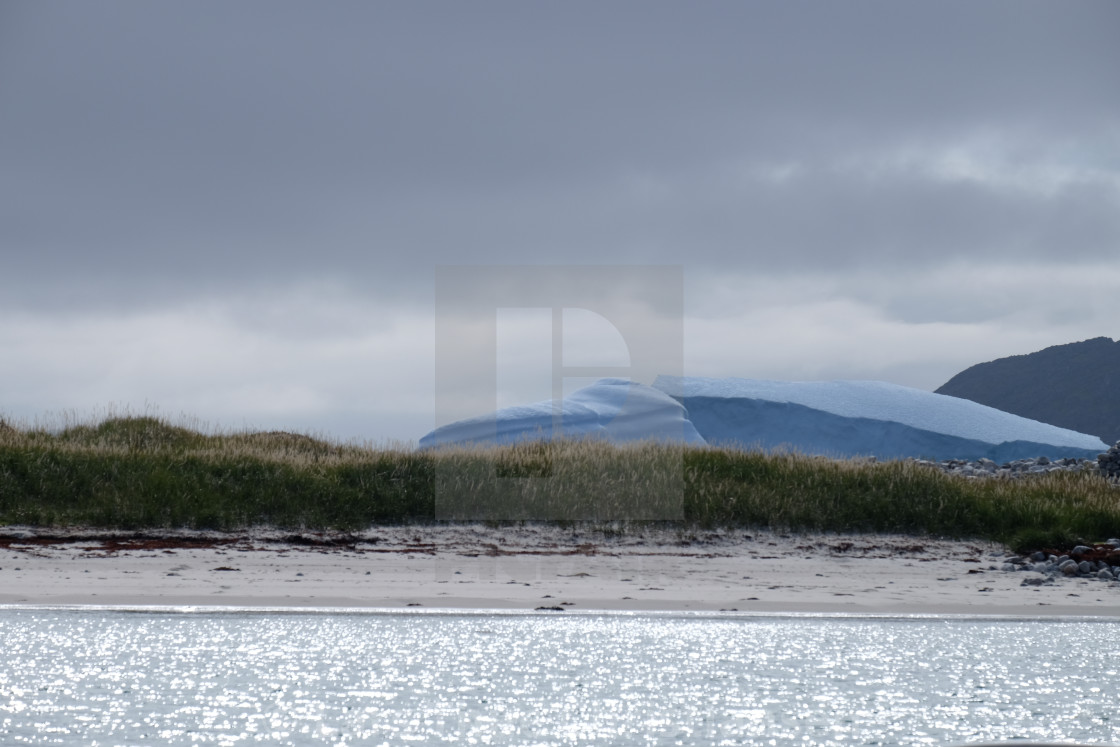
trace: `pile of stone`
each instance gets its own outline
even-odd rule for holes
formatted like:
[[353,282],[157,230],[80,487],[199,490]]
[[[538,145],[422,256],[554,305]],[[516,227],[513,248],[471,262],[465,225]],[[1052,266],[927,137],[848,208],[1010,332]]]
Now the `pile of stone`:
[[1035,586],[1053,583],[1055,579],[1068,577],[1095,578],[1104,581],[1120,582],[1120,539],[1113,538],[1105,543],[1091,546],[1079,545],[1063,555],[1040,550],[1025,556],[1013,556],[1005,559],[1001,569],[1005,571],[1033,572],[1022,580],[1020,586]]
[[[984,478],[989,477],[1012,478],[1045,474],[1057,471],[1097,471],[1099,462],[1091,459],[1072,457],[1052,460],[1045,456],[1016,460],[1000,464],[986,457],[975,461],[956,459],[945,460],[938,462],[919,459],[907,460],[918,464],[935,467],[949,474],[967,477]],[[1120,449],[1116,457],[1120,460]]]
[[1110,448],[1108,452],[1099,455],[1097,459],[1098,467],[1101,473],[1111,482],[1120,482],[1120,442],[1118,442]]

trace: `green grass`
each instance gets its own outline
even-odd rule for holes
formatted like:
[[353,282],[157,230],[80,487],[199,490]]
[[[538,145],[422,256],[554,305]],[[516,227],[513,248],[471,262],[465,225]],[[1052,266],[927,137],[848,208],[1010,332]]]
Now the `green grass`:
[[[0,524],[121,528],[207,528],[231,530],[263,525],[287,528],[355,530],[377,525],[474,518],[553,519],[557,521],[678,518],[686,525],[847,532],[881,532],[992,539],[1022,546],[1067,540],[1093,541],[1120,535],[1120,491],[1092,472],[1063,472],[1017,480],[972,480],[906,461],[874,463],[730,449],[698,448],[647,443],[621,447],[589,442],[534,443],[500,448],[457,448],[428,452],[354,445],[290,433],[204,433],[157,418],[129,416],[58,429],[13,427],[0,421]],[[487,505],[478,501],[496,486],[515,487],[521,514],[486,514]],[[676,502],[674,515],[663,505],[651,514],[641,509],[653,500]]]
[[165,527],[233,529],[257,525],[316,528],[354,528],[373,524],[430,520],[432,514],[431,459],[403,450],[374,450],[286,433],[244,433],[207,435],[150,417],[111,418],[95,426],[79,425],[59,431],[0,429],[0,523],[45,526],[80,525],[131,529]]

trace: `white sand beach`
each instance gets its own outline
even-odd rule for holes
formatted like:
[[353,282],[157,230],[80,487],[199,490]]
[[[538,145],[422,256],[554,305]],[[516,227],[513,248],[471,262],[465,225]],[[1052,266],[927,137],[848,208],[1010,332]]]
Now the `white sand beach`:
[[7,528],[0,537],[0,605],[108,605],[491,609],[563,611],[729,611],[774,613],[945,614],[1038,616],[1077,615],[1120,617],[1120,582],[1065,578],[1040,586],[1021,586],[1028,573],[1000,570],[1006,549],[996,544],[884,535],[780,534],[753,531],[629,530],[620,534],[542,526],[493,527],[480,526],[383,527],[352,535],[264,530],[243,533],[177,532],[137,535],[75,530],[69,532]]

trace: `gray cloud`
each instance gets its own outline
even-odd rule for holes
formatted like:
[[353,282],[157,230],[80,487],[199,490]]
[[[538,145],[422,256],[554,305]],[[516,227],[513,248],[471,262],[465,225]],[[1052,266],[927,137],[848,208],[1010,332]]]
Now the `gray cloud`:
[[[529,237],[502,232],[501,200],[524,194],[559,223],[588,223],[610,237],[642,242],[642,213],[621,209],[612,222],[578,199],[586,191],[611,201],[603,187],[631,172],[651,172],[688,185],[689,171],[738,159],[811,159],[916,134],[949,137],[973,127],[1037,127],[1039,140],[1076,127],[1091,136],[1118,113],[1107,71],[1120,68],[1120,55],[1107,32],[1120,17],[1114,4],[1082,3],[1073,11],[1044,4],[832,5],[681,6],[673,4],[573,4],[546,6],[511,3],[374,5],[224,4],[173,6],[113,1],[101,4],[55,3],[16,6],[9,47],[3,55],[5,245],[26,247],[47,261],[65,258],[84,274],[108,262],[146,273],[202,271],[196,258],[222,259],[233,276],[253,274],[268,262],[279,272],[343,271],[372,254],[384,262],[398,250],[432,262],[471,253],[483,260],[539,251]],[[840,178],[806,181],[804,194],[698,195],[678,230],[717,246],[738,234],[739,222],[797,211],[797,222],[829,227],[867,212],[858,201],[892,197],[932,216],[953,197],[885,179],[878,190]],[[419,226],[441,223],[444,212],[471,243],[419,231],[430,247],[409,240]],[[463,226],[455,206],[478,202],[489,225]],[[832,241],[835,251],[853,255],[865,249],[857,234]],[[783,246],[817,242],[796,232],[772,229]],[[964,231],[988,219],[946,210]],[[356,231],[346,238],[331,230],[341,224]],[[729,259],[713,248],[715,265]],[[610,248],[601,239],[589,253]]]
[[[299,339],[301,324],[326,299],[349,293],[382,310],[384,318],[431,314],[433,269],[437,264],[682,263],[692,289],[736,278],[774,278],[780,286],[810,274],[828,276],[847,295],[899,321],[970,323],[1010,316],[1021,295],[953,297],[945,287],[922,279],[948,264],[968,263],[979,273],[1053,262],[1089,267],[1112,260],[1120,243],[1120,100],[1115,96],[1120,8],[1115,2],[761,3],[756,4],[444,2],[383,4],[68,2],[4,2],[0,12],[0,313],[149,315],[237,297],[280,304],[284,314],[237,312],[237,327]],[[1086,307],[1071,286],[1069,298],[1042,299],[1052,320],[1083,318]],[[915,284],[909,300],[881,291],[904,278]],[[687,309],[712,311],[704,295],[686,299]]]

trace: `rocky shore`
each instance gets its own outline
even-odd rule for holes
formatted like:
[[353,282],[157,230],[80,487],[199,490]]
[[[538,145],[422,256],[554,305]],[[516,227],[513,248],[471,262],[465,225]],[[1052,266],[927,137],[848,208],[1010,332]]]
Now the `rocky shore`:
[[947,473],[966,477],[983,478],[992,477],[1010,479],[1045,474],[1057,471],[1085,471],[1098,472],[1111,482],[1120,484],[1120,441],[1106,452],[1101,454],[1095,459],[1072,457],[1052,460],[1045,456],[1020,459],[1002,463],[998,463],[990,459],[969,460],[953,459],[938,461],[915,459],[907,460],[914,463],[936,467]]
[[1029,572],[1030,574],[1022,579],[1020,586],[1037,586],[1054,583],[1056,579],[1069,577],[1094,578],[1104,581],[1120,582],[1120,539],[1114,538],[1104,543],[1090,546],[1082,545],[1075,547],[1067,554],[1039,550],[1025,556],[1012,556],[1005,559],[1001,570],[1016,572]]

